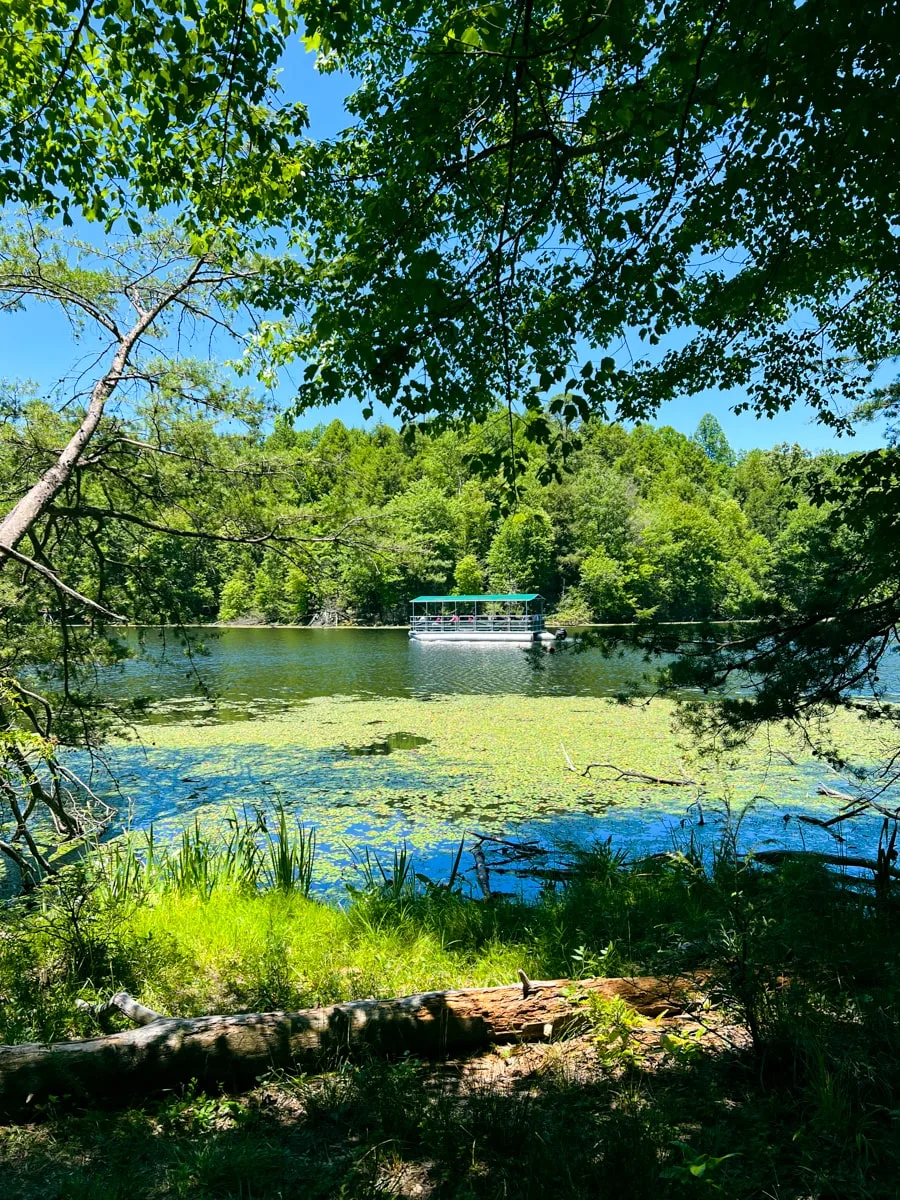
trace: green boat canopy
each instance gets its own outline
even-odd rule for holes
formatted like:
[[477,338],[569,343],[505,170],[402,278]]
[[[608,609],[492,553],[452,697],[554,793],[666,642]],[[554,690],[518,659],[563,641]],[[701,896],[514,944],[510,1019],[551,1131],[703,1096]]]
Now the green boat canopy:
[[493,594],[471,595],[429,596],[424,595],[414,598],[410,603],[447,603],[470,602],[528,602],[543,598],[539,594],[535,593],[527,594]]

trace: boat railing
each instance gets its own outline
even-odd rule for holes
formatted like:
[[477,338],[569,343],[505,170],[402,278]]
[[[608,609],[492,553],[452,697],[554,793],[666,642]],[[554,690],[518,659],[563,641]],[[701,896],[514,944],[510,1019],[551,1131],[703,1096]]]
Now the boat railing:
[[545,626],[542,614],[521,614],[482,615],[451,614],[445,615],[413,616],[409,627],[416,632],[440,632],[444,633],[485,632],[541,632]]

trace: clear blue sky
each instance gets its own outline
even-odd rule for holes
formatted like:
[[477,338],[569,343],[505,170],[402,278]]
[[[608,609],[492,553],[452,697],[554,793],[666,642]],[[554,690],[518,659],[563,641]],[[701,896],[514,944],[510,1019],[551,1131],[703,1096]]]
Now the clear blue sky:
[[[661,407],[656,423],[669,424],[690,435],[705,412],[712,412],[719,420],[733,448],[741,450],[784,442],[796,443],[814,450],[832,447],[843,450],[865,449],[883,444],[881,425],[860,426],[854,439],[840,439],[816,422],[811,412],[800,404],[773,419],[761,419],[748,412],[737,416],[729,410],[739,397],[729,397],[713,391],[697,397],[673,401]],[[66,319],[47,306],[38,305],[26,313],[0,314],[0,378],[34,380],[43,391],[91,366],[100,343],[89,339],[76,345]],[[320,75],[298,40],[285,57],[282,80],[288,97],[301,100],[308,106],[312,136],[329,137],[350,123],[342,105],[351,83],[344,75]],[[298,424],[309,425],[338,416],[347,424],[364,425],[357,404],[349,401],[326,409],[314,410],[298,420]],[[886,369],[881,381],[886,382],[896,376],[896,370]],[[289,384],[283,392],[289,397]]]

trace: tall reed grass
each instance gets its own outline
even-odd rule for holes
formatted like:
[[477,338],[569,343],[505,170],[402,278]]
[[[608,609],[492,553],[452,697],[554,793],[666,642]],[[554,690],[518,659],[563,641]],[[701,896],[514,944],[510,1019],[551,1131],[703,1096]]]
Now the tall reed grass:
[[[533,978],[694,973],[711,999],[691,1024],[661,1024],[657,1031],[639,1028],[625,1007],[608,1003],[586,1008],[596,1069],[583,1073],[583,1047],[553,1046],[526,1087],[484,1085],[406,1061],[342,1066],[319,1081],[266,1079],[266,1103],[247,1102],[240,1128],[223,1122],[222,1097],[192,1096],[190,1128],[183,1111],[160,1138],[160,1121],[136,1109],[99,1144],[94,1117],[73,1124],[91,1142],[47,1171],[38,1190],[32,1162],[56,1141],[60,1127],[33,1126],[26,1189],[13,1195],[133,1196],[124,1163],[170,1155],[172,1178],[191,1152],[218,1164],[208,1189],[192,1173],[179,1191],[155,1180],[153,1194],[216,1200],[237,1194],[231,1149],[251,1146],[240,1194],[268,1200],[283,1194],[293,1166],[308,1154],[308,1172],[291,1193],[320,1197],[388,1195],[381,1175],[319,1182],[326,1134],[359,1165],[371,1162],[382,1145],[405,1155],[414,1181],[428,1162],[441,1197],[619,1196],[633,1200],[685,1200],[702,1192],[746,1200],[815,1196],[862,1200],[896,1196],[900,1169],[900,910],[897,898],[861,895],[814,860],[785,862],[772,871],[738,855],[733,837],[709,852],[684,837],[668,855],[634,859],[605,841],[572,855],[574,870],[561,882],[550,882],[531,902],[496,892],[489,901],[468,898],[457,882],[462,846],[447,883],[417,873],[406,846],[390,857],[359,855],[360,883],[344,906],[309,900],[316,840],[282,808],[232,813],[219,838],[195,821],[179,841],[163,847],[152,832],[123,839],[68,867],[31,897],[0,909],[0,1041],[51,1041],[97,1034],[96,1018],[75,1004],[127,989],[155,1009],[172,1014],[293,1010],[355,998],[511,982],[520,968]],[[59,1185],[75,1160],[128,1185],[108,1193],[93,1188],[94,1174],[77,1193]],[[0,1139],[0,1168],[25,1163],[18,1141]],[[283,1153],[266,1184],[260,1164],[281,1137]],[[492,1060],[491,1070],[520,1069],[513,1053]],[[103,1157],[113,1135],[123,1140],[118,1161]],[[209,1141],[196,1133],[202,1112],[209,1112]],[[285,1103],[269,1103],[279,1087]]]
[[276,890],[308,897],[312,886],[316,852],[316,831],[290,819],[284,805],[279,803],[271,817],[260,808],[229,811],[222,834],[215,836],[204,831],[198,818],[182,832],[181,839],[171,844],[160,844],[152,826],[144,835],[129,834],[106,845],[95,847],[88,859],[94,882],[115,901],[142,900],[153,894],[169,892],[208,899],[217,890]]

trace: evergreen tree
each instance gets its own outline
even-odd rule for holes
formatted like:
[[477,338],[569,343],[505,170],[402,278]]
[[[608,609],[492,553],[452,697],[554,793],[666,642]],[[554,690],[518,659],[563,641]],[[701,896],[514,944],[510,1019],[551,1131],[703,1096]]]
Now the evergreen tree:
[[693,437],[694,441],[699,445],[711,462],[719,466],[733,467],[736,461],[736,457],[718,420],[714,415],[707,413],[701,419]]

